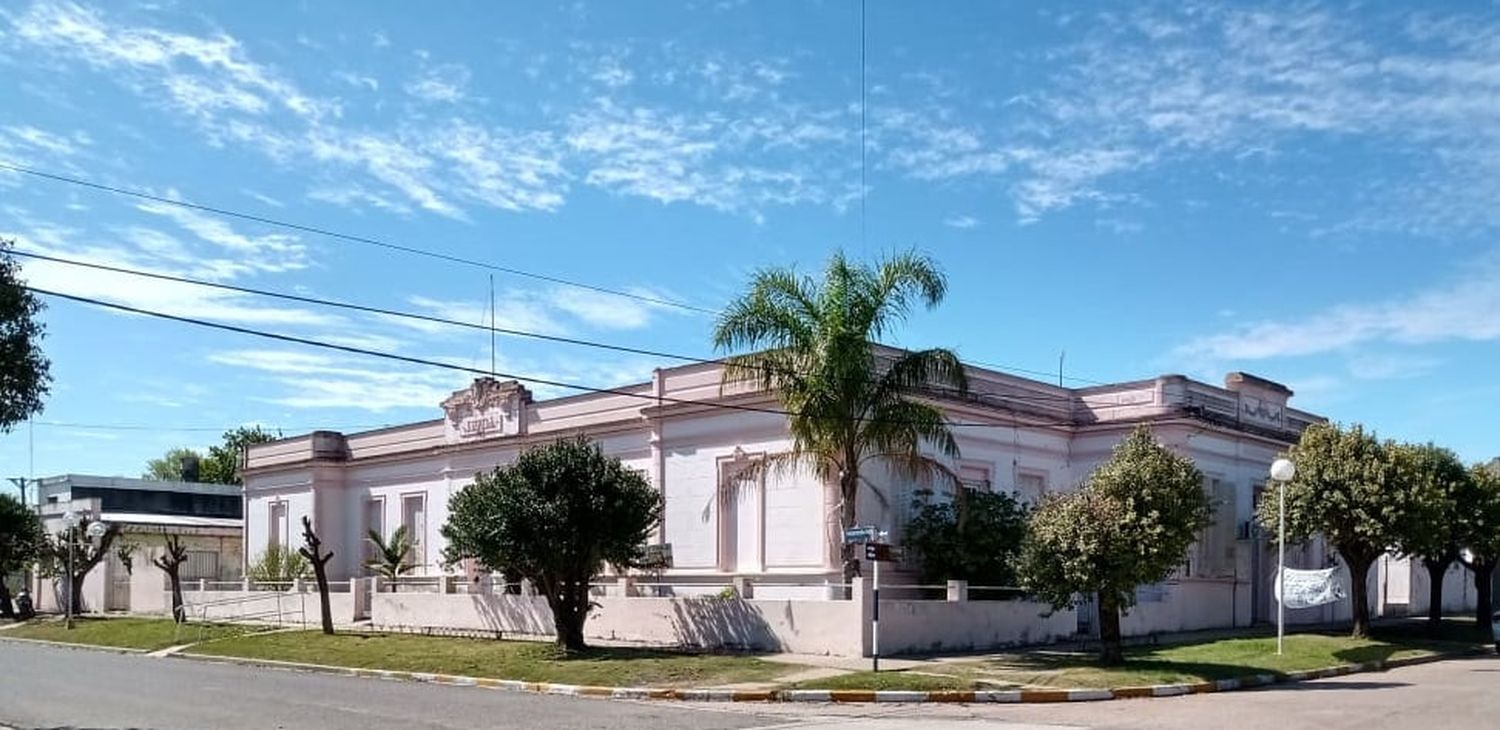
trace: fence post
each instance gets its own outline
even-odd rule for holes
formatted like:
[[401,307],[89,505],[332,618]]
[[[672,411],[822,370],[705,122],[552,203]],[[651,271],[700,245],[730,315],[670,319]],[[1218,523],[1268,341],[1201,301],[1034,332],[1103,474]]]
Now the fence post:
[[251,579],[247,577],[242,577],[241,582],[241,588],[242,592],[249,593],[252,589],[251,583],[252,583]]
[[445,595],[452,592],[452,576],[445,574],[439,576],[438,583],[438,592]]
[[370,591],[372,594],[381,592],[383,580],[380,575],[370,576]]
[[631,597],[634,593],[634,577],[627,575],[621,575],[617,577],[615,594],[621,597]]
[[969,588],[968,581],[960,580],[947,580],[947,602],[965,602],[969,600]]
[[754,598],[754,580],[746,576],[735,576],[732,581],[733,588],[736,594],[739,598],[748,600]]
[[205,578],[200,578],[198,581],[198,591],[201,593],[205,592],[208,590],[207,586],[208,580]]
[[523,578],[521,582],[521,592],[523,596],[527,596],[529,597],[537,595],[534,584],[528,578]]
[[302,579],[299,577],[294,577],[291,582],[290,591],[294,593],[301,593],[303,589]]

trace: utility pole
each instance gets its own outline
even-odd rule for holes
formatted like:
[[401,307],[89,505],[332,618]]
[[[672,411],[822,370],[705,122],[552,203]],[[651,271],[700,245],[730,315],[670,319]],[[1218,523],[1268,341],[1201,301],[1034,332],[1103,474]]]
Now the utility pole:
[[7,479],[20,491],[20,498],[23,505],[27,505],[27,488],[29,484],[29,479],[25,477],[11,477]]

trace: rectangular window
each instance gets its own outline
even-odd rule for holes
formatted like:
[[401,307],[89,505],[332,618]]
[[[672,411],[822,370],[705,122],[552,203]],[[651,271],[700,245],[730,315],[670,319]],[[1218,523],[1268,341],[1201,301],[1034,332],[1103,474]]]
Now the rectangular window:
[[425,564],[425,557],[424,548],[426,529],[425,495],[407,495],[402,498],[402,525],[406,527],[412,543],[411,562],[419,568]]
[[269,534],[268,545],[286,547],[288,543],[288,511],[286,502],[275,502],[269,506]]
[[219,554],[212,551],[198,551],[190,550],[186,553],[187,561],[181,566],[180,575],[181,580],[216,580],[220,579],[219,568]]
[[1016,476],[1016,497],[1021,501],[1035,503],[1039,502],[1046,489],[1046,478],[1044,474],[1022,472]]
[[977,491],[989,492],[991,488],[991,471],[988,466],[976,465],[961,465],[958,474],[960,482],[964,488]]
[[380,535],[383,539],[387,537],[384,528],[384,499],[370,499],[365,501],[364,510],[364,523],[365,531],[361,534],[365,547],[365,557],[367,562],[377,559],[377,549],[369,537],[371,532]]

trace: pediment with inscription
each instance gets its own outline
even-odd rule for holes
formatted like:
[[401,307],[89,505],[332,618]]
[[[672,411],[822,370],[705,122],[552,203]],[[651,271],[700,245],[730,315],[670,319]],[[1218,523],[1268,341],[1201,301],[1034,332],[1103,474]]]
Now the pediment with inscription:
[[532,399],[531,392],[516,381],[499,381],[493,378],[483,377],[475,380],[470,387],[455,392],[441,404],[445,414],[446,440],[451,443],[493,437],[525,434],[525,412]]

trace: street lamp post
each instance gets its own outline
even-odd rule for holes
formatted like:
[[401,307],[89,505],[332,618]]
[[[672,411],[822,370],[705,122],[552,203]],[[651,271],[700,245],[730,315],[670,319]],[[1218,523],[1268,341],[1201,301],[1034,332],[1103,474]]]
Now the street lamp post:
[[[74,552],[77,539],[77,529],[85,517],[72,509],[62,515],[62,520],[67,529],[67,563],[65,581],[66,605],[65,628],[69,630],[73,629],[73,619],[77,608],[74,603],[75,588],[74,581]],[[99,540],[108,532],[108,525],[101,521],[95,521],[90,523],[86,529],[87,536],[92,540]]]
[[70,510],[62,515],[62,520],[67,530],[67,550],[66,573],[64,579],[65,603],[65,628],[69,630],[73,628],[74,597],[73,574],[73,560],[74,546],[76,539],[76,529],[82,519],[77,512]]
[[1286,600],[1285,589],[1285,563],[1286,517],[1285,491],[1287,483],[1295,477],[1295,466],[1290,460],[1282,458],[1274,461],[1270,469],[1270,477],[1278,483],[1278,532],[1277,617],[1277,654],[1282,656],[1284,647],[1285,605]]

